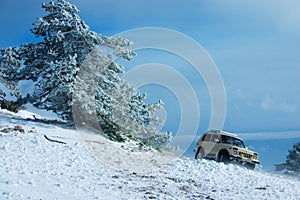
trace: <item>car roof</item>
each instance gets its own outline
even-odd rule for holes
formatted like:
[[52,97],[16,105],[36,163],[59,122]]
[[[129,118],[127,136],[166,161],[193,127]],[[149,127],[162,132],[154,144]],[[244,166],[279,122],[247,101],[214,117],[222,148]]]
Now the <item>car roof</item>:
[[227,132],[220,130],[211,130],[205,133],[208,134],[208,133],[211,134],[216,134],[228,136],[236,138],[242,140],[241,138],[240,138],[235,134]]

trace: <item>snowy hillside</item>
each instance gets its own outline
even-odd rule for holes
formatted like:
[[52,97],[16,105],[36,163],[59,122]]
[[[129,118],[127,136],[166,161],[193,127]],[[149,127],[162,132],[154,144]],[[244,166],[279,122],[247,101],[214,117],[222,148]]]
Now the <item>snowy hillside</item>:
[[[300,199],[300,184],[299,180],[258,171],[252,171],[233,165],[220,164],[213,161],[203,161],[177,157],[169,153],[161,153],[151,149],[141,148],[131,143],[114,143],[98,136],[86,133],[83,135],[91,141],[88,147],[93,153],[89,152],[76,131],[51,125],[20,119],[15,119],[16,115],[11,115],[0,110],[0,154],[1,158],[0,167],[0,199]],[[100,154],[93,154],[98,150]]]

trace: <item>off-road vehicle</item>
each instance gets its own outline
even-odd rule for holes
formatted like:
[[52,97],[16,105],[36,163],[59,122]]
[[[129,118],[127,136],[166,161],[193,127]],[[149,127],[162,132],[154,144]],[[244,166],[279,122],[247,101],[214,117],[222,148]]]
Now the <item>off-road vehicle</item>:
[[218,162],[225,162],[223,163],[235,162],[245,166],[251,169],[255,169],[255,166],[259,164],[258,156],[258,152],[251,151],[245,146],[243,140],[237,136],[237,135],[218,130],[219,131],[208,131],[202,135],[197,143],[197,147],[195,157],[197,159],[203,158],[216,160]]

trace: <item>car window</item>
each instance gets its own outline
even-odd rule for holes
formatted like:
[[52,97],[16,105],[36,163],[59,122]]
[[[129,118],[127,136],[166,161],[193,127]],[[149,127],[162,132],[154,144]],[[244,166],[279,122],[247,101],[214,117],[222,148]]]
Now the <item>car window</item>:
[[205,136],[204,136],[202,141],[210,141],[210,139],[212,135],[210,134],[205,134]]
[[215,135],[212,135],[211,141],[214,142],[215,142],[217,138],[219,141],[219,135],[213,134]]
[[221,139],[222,143],[225,143],[233,145],[238,147],[245,148],[245,146],[242,140],[238,139],[239,138],[235,138],[228,136],[222,135]]
[[245,146],[243,142],[244,141],[242,141],[238,139],[234,139],[233,141],[233,145],[238,147],[245,148]]
[[223,135],[221,136],[222,140],[222,143],[224,143],[227,144],[225,143],[230,144],[230,142],[231,142],[229,137]]

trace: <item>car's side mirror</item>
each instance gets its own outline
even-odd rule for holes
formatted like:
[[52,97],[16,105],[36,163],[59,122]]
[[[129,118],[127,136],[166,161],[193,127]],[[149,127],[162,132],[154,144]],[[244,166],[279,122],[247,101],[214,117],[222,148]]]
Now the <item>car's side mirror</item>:
[[219,139],[215,139],[216,144],[217,143],[220,143],[220,140]]

